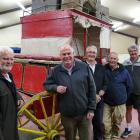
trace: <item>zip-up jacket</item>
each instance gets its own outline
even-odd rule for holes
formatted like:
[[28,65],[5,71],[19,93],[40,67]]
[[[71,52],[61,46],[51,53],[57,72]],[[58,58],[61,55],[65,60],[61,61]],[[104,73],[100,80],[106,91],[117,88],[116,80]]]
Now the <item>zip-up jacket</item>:
[[64,116],[70,117],[74,117],[78,116],[83,115],[90,111],[93,112],[96,108],[96,99],[95,95],[96,93],[96,89],[92,75],[88,65],[83,62],[75,60],[75,64],[72,69],[71,74],[70,76],[68,72],[65,68],[64,68],[62,64],[58,65],[52,69],[52,70],[47,78],[46,83],[45,81],[44,85],[47,91],[56,92],[57,90],[57,86],[61,85],[67,87],[66,93],[62,94],[58,94],[58,98],[60,113]]
[[137,61],[136,60],[133,64],[130,60],[131,59],[127,59],[126,62],[125,60],[123,64],[126,68],[130,74],[131,77],[133,82],[134,87],[133,88],[132,93],[136,95],[140,95],[140,58],[138,58]]
[[108,80],[107,88],[106,92],[104,96],[104,102],[109,105],[113,106],[125,104],[127,100],[128,96],[128,95],[131,91],[133,86],[131,78],[128,71],[122,66],[124,65],[118,64],[119,67],[116,69],[112,71],[108,63],[105,67],[106,69],[106,71],[105,71],[107,82]]

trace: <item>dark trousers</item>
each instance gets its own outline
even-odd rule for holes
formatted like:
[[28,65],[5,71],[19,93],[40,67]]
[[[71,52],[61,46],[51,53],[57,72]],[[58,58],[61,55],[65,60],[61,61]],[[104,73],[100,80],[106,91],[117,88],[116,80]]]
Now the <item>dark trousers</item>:
[[92,122],[93,124],[93,128],[94,136],[93,140],[103,140],[103,100],[101,100],[97,105],[94,115]]
[[90,138],[90,134],[88,133],[91,133],[90,130],[91,132],[90,127],[92,122],[89,120],[87,120],[86,116],[73,117],[71,118],[72,117],[67,117],[61,116],[61,120],[62,124],[64,127],[65,132],[65,136],[66,140],[76,140],[76,136],[77,130],[80,138],[80,140],[89,140]]

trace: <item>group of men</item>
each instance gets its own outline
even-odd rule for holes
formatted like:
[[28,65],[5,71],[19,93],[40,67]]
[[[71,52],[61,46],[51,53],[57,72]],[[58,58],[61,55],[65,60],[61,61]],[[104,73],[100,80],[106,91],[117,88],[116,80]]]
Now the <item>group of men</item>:
[[[111,52],[108,57],[108,62],[105,66],[98,64],[96,60],[97,54],[97,49],[95,46],[91,46],[87,47],[86,52],[86,59],[84,62],[80,60],[74,58],[74,49],[69,45],[67,45],[60,48],[60,56],[62,63],[53,68],[46,81],[44,85],[47,91],[50,91],[55,94],[56,92],[58,95],[59,107],[61,115],[61,121],[64,127],[66,140],[75,140],[76,135],[77,131],[81,140],[119,140],[120,136],[120,127],[121,123],[126,115],[127,124],[128,126],[123,133],[122,136],[124,138],[128,137],[128,135],[132,134],[132,129],[130,124],[132,117],[132,106],[137,109],[139,115],[140,99],[140,88],[139,83],[140,79],[138,75],[140,71],[140,61],[138,55],[138,46],[133,45],[128,48],[128,51],[130,55],[130,59],[124,62],[124,66],[118,62],[118,54],[114,52]],[[140,121],[140,117],[138,117],[139,122]]]
[[[59,109],[61,114],[61,121],[65,131],[65,136],[66,140],[75,140],[76,135],[79,135],[80,140],[119,140],[120,136],[120,126],[125,116],[126,111],[126,116],[127,126],[121,137],[125,138],[132,134],[131,122],[132,118],[132,106],[136,109],[138,113],[138,120],[140,124],[140,75],[139,77],[140,69],[140,59],[138,56],[138,46],[134,45],[131,46],[127,49],[130,55],[130,59],[126,60],[123,65],[118,62],[118,54],[114,52],[111,52],[108,57],[108,62],[105,66],[98,64],[96,60],[97,54],[97,49],[95,46],[91,46],[87,47],[86,52],[86,60],[82,61],[74,57],[74,51],[73,47],[69,45],[66,45],[60,48],[60,56],[62,63],[54,67],[48,76],[44,84],[45,89],[51,93],[58,94]],[[21,97],[17,94],[14,82],[12,76],[10,72],[13,66],[14,60],[14,54],[11,48],[1,48],[0,51],[0,140],[18,140],[17,123],[17,106],[21,104]]]

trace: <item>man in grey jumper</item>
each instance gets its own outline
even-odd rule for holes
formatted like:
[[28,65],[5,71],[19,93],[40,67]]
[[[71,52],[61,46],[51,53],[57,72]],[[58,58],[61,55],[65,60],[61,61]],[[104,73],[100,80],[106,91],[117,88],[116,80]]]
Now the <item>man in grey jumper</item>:
[[[126,116],[127,128],[126,126],[125,130],[122,135],[123,138],[127,138],[128,136],[133,134],[131,126],[132,116],[132,109],[133,107],[137,110],[138,114],[138,121],[140,126],[140,59],[138,55],[139,49],[140,48],[136,45],[133,45],[129,47],[128,50],[130,57],[130,58],[124,61],[124,65],[127,69],[129,72],[133,82],[133,89],[131,94],[130,95],[126,104],[127,108],[126,109]],[[140,134],[139,135],[140,137]]]

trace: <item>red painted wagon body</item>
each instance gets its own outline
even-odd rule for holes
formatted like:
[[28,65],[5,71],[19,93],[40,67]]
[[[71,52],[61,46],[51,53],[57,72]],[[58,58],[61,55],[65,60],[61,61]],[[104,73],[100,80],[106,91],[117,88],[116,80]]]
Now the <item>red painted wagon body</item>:
[[[22,28],[22,43],[21,54],[16,56],[16,61],[12,71],[17,88],[21,92],[31,96],[33,95],[37,95],[43,91],[44,91],[43,84],[46,79],[47,74],[51,67],[55,66],[56,64],[60,63],[59,56],[59,47],[66,44],[70,44],[75,48],[76,56],[81,58],[84,56],[86,47],[89,45],[96,45],[98,49],[99,54],[98,55],[98,59],[101,63],[102,56],[109,51],[109,47],[105,47],[101,48],[100,45],[100,32],[105,29],[110,30],[111,25],[108,23],[96,18],[96,17],[74,9],[70,9],[68,10],[62,10],[43,12],[34,14],[27,16],[21,18]],[[51,137],[59,135],[55,128],[54,124],[52,124],[52,128],[48,129],[49,126],[45,125],[35,120],[39,119],[43,119],[44,115],[43,109],[41,109],[41,105],[42,99],[38,98],[41,100],[39,102],[35,100],[28,108],[23,108],[26,115],[31,117],[31,119],[35,124],[37,123],[47,134],[43,133],[42,134],[43,135],[42,139],[48,137],[48,132],[51,133]],[[44,105],[48,117],[54,114],[53,110],[51,110],[53,103],[52,98],[43,99]],[[29,108],[33,110],[34,118],[31,114]],[[21,128],[22,131],[26,131],[30,132],[30,130],[24,130]],[[55,114],[59,111],[55,108]],[[40,134],[40,132],[32,131],[32,132]],[[56,123],[56,127],[60,127],[57,125]],[[47,119],[47,117],[44,118]]]

